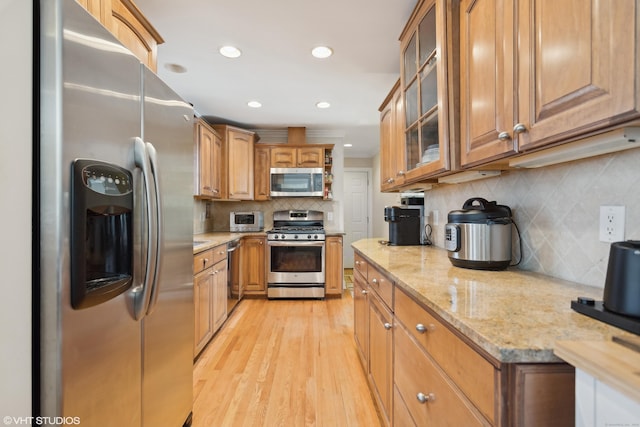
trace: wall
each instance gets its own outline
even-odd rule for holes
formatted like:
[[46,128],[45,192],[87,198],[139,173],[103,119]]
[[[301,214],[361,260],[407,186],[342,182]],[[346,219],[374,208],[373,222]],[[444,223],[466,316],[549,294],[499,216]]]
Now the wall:
[[472,197],[482,197],[510,207],[522,235],[524,258],[519,268],[598,287],[604,287],[610,244],[599,241],[599,206],[604,205],[626,205],[625,239],[640,240],[640,150],[636,149],[615,154],[543,168],[514,171],[499,177],[455,185],[443,185],[425,193],[426,212],[439,211],[439,224],[433,226],[434,243],[441,248],[444,244],[444,225],[449,211],[461,208],[465,200]]
[[0,181],[13,184],[3,186],[4,209],[0,209],[1,234],[4,244],[0,245],[0,272],[2,276],[0,296],[3,306],[0,312],[0,364],[1,368],[0,395],[0,416],[31,416],[31,233],[32,113],[31,109],[32,77],[32,2],[21,0],[9,0],[0,2],[0,56],[5,65],[0,72],[0,91],[3,97],[0,107]]

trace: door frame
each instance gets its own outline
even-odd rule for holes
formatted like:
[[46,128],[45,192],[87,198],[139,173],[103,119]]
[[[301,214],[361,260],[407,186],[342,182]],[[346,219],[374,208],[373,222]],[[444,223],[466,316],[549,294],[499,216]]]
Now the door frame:
[[[370,237],[373,235],[373,225],[372,221],[373,201],[372,179],[373,173],[373,168],[363,167],[344,167],[343,183],[346,182],[346,174],[349,172],[366,172],[367,174],[367,214],[367,236]],[[343,250],[343,265],[346,265],[345,258],[346,251],[351,249],[345,247]],[[343,220],[345,235],[345,241],[346,239],[346,218],[344,218],[344,206],[343,208]],[[345,190],[345,185],[343,184],[343,197],[346,201],[347,194]]]

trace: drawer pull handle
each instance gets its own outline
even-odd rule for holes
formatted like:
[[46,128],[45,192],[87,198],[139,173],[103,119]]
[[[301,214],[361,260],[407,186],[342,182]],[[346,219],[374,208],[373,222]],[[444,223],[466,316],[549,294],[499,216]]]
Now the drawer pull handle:
[[387,322],[385,323],[383,324],[385,325],[383,325],[386,330],[390,330],[392,328],[392,324]]
[[421,392],[420,392],[418,393],[417,393],[416,397],[419,402],[423,404],[428,402],[430,401],[434,401],[435,399],[435,395],[432,393],[425,394]]
[[427,332],[427,328],[423,324],[419,323],[420,324],[417,324],[415,328],[419,333],[423,333]]

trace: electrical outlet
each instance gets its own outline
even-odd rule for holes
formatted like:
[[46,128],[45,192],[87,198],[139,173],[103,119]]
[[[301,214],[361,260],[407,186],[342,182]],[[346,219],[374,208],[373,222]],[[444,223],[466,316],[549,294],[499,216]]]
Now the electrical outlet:
[[624,240],[625,210],[625,206],[600,206],[599,240],[603,242],[616,242]]

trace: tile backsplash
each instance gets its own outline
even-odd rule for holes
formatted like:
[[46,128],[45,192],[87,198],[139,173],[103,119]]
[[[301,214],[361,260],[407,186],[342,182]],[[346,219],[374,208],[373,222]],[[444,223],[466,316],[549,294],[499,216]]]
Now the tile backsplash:
[[[520,231],[523,245],[523,258],[519,268],[593,286],[604,287],[610,244],[599,241],[599,218],[601,205],[625,205],[625,240],[640,240],[640,150],[635,149],[615,154],[549,167],[508,172],[499,177],[454,185],[443,185],[425,193],[425,212],[430,213],[429,220],[433,220],[432,211],[439,211],[439,223],[433,226],[434,244],[444,247],[444,225],[449,211],[459,209],[467,199],[478,196],[512,208],[514,219]],[[518,243],[514,235],[514,249]]]
[[[194,212],[194,234],[215,231],[229,231],[229,213],[233,211],[260,211],[264,212],[264,222],[265,230],[269,230],[273,225],[273,212],[279,210],[299,209],[306,210],[317,210],[325,213],[325,228],[329,231],[334,230],[334,223],[338,223],[338,201],[327,201],[317,198],[279,198],[274,200],[258,202],[253,201],[233,202],[215,202],[195,201]],[[333,221],[328,221],[327,212],[333,212],[336,216]],[[209,210],[210,214],[209,218],[202,218],[206,216],[206,203],[210,204]],[[337,229],[340,229],[340,225],[336,225]]]

